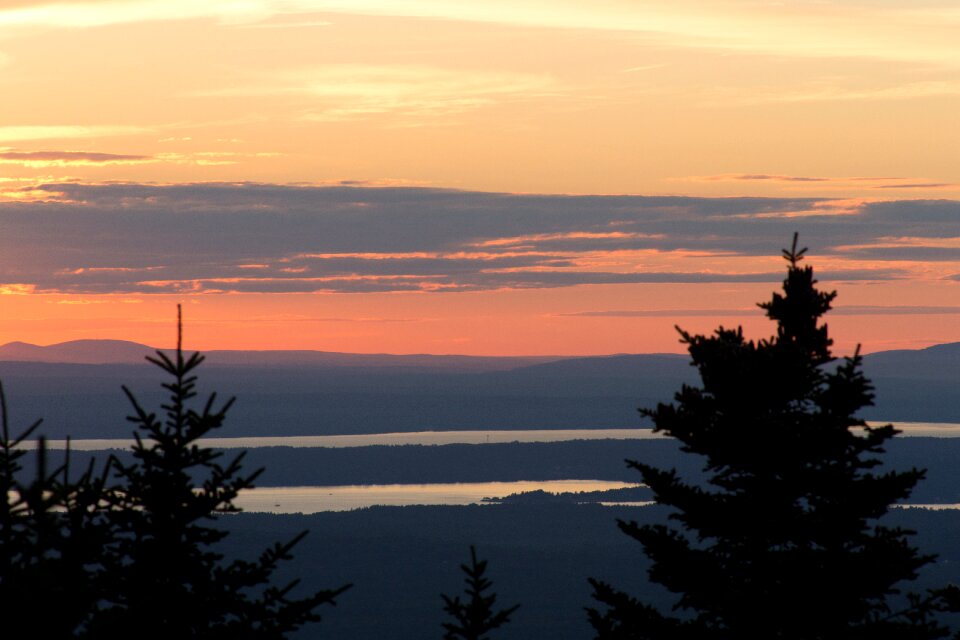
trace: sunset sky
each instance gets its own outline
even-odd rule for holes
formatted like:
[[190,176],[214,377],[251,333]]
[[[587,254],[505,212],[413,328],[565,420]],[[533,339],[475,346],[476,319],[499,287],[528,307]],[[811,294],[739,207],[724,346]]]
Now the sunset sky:
[[680,351],[674,324],[696,331],[740,324],[757,338],[772,330],[755,306],[783,279],[781,251],[797,230],[825,287],[840,291],[830,322],[840,351],[922,347],[960,339],[960,12],[957,0],[699,0],[331,0],[0,0],[0,340],[46,344],[82,338],[117,338],[168,346],[178,301],[183,303],[190,348],[315,349],[356,352],[502,354],[585,354]]

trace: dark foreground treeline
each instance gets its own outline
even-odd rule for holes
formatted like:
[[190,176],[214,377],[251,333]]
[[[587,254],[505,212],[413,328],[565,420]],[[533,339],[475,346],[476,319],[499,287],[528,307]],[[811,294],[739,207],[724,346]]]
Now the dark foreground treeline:
[[[672,601],[646,579],[647,559],[636,551],[636,543],[616,529],[615,517],[650,522],[664,515],[655,508],[555,505],[501,505],[462,507],[380,507],[348,512],[293,516],[240,514],[221,521],[232,532],[226,542],[229,555],[238,555],[308,528],[311,532],[296,549],[296,561],[283,568],[283,577],[301,577],[305,591],[350,581],[355,586],[338,598],[336,607],[324,609],[324,621],[295,635],[297,639],[360,640],[416,640],[442,637],[441,622],[446,621],[439,594],[457,592],[463,580],[458,567],[471,543],[490,563],[489,572],[500,604],[522,603],[510,622],[491,636],[500,640],[584,640],[594,637],[583,608],[592,604],[588,575],[627,587],[642,600],[665,605]],[[940,555],[937,562],[924,568],[921,578],[911,589],[939,585],[955,580],[960,558],[960,512],[895,509],[885,521],[890,526],[902,525],[920,532],[913,540],[925,551]]]
[[[681,452],[675,440],[616,440],[429,446],[416,445],[359,447],[338,449],[271,447],[247,450],[246,463],[253,468],[265,467],[267,471],[257,479],[257,486],[329,486],[336,485],[586,479],[638,482],[638,474],[624,463],[625,459],[646,460],[668,468],[676,468],[684,477],[696,477],[702,474],[703,459]],[[885,468],[904,470],[916,467],[927,469],[926,478],[915,488],[909,501],[913,503],[960,503],[960,438],[897,438],[888,443],[884,461]],[[104,452],[73,452],[77,465],[85,465],[90,458],[103,457]],[[126,461],[131,454],[120,451],[111,453]],[[25,467],[32,468],[33,457],[24,458]]]

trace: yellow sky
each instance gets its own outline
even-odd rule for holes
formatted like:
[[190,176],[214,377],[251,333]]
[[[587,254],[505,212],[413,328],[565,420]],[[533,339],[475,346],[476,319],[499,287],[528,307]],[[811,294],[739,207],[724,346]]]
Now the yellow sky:
[[[6,0],[0,11],[0,202],[56,200],[48,185],[56,183],[170,185],[211,182],[292,185],[358,184],[431,187],[519,194],[596,194],[816,198],[837,214],[858,215],[869,202],[960,199],[960,10],[953,1],[795,1],[450,0],[76,0],[61,2]],[[416,351],[498,353],[575,353],[677,349],[669,318],[563,315],[598,310],[741,308],[764,297],[771,284],[750,284],[734,304],[719,284],[597,283],[439,293],[255,292],[192,296],[203,346],[303,347],[347,351]],[[6,297],[0,338],[47,342],[99,334],[158,342],[152,328],[172,300],[137,290],[53,291]],[[847,282],[840,291],[857,305],[960,305],[955,286],[960,257],[941,253],[935,261],[911,258],[902,279]],[[777,271],[776,254],[786,237],[772,245],[761,268],[731,255],[707,263],[671,248],[655,257],[608,253],[603,246],[573,259],[581,270],[735,273]],[[947,313],[865,320],[876,345],[908,346],[960,339]],[[825,268],[862,269],[870,263],[812,245]],[[923,240],[922,246],[952,250],[950,226]],[[42,291],[37,283],[0,275],[5,291]],[[910,230],[868,240],[903,247]],[[247,316],[273,320],[233,321],[240,300]],[[503,233],[477,236],[487,242],[511,236],[506,224]],[[89,267],[89,255],[57,268]],[[599,232],[588,224],[562,233]],[[696,325],[713,326],[714,318],[698,315]],[[854,315],[835,323],[853,328]]]
[[[957,108],[960,86],[960,9],[942,4],[813,2],[481,2],[374,1],[206,2],[125,0],[69,3],[15,2],[0,10],[0,92],[9,97],[0,108],[0,144],[14,151],[65,150],[146,156],[138,160],[90,163],[5,160],[6,177],[99,180],[261,180],[265,181],[394,180],[475,189],[532,192],[764,195],[801,190],[819,195],[878,196],[876,183],[851,184],[850,177],[903,178],[894,184],[935,184],[944,186],[885,190],[881,195],[935,197],[958,193]],[[826,178],[818,183],[735,180],[753,174]]]

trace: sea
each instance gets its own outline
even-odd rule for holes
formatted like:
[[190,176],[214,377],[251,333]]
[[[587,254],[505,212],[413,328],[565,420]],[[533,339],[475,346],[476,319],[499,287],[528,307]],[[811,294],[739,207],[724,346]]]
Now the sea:
[[[601,491],[641,486],[629,483],[588,479],[567,479],[563,480],[502,482],[319,486],[263,487],[243,491],[235,503],[244,511],[283,514],[343,511],[375,506],[447,505],[496,504],[499,498],[513,494],[538,491],[556,494]],[[263,447],[336,448],[383,445],[387,446],[556,442],[582,440],[607,440],[654,439],[665,437],[649,429],[556,429],[552,430],[492,430],[430,431],[352,435],[243,437],[203,439],[198,443],[204,446],[226,449],[246,449]],[[905,437],[924,437],[945,438],[960,437],[960,423],[893,422]],[[74,450],[103,451],[129,448],[133,441],[119,439],[70,440],[69,447]],[[899,505],[905,508],[957,509],[960,505],[952,504],[921,505]],[[65,440],[50,440],[47,447],[60,450],[68,445]],[[622,505],[627,503],[602,502],[606,505]],[[629,503],[640,507],[651,503]]]

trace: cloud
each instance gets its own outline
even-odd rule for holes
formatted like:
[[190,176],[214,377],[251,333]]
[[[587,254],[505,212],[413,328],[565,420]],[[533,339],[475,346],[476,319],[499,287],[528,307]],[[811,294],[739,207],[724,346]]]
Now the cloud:
[[245,317],[242,322],[267,323],[281,322],[286,323],[294,322],[315,323],[340,323],[353,324],[357,323],[380,324],[414,323],[429,322],[431,318],[419,317],[384,317],[372,316],[368,317],[328,316],[315,316],[300,314],[284,313],[286,314],[274,314]]
[[914,178],[857,176],[853,177],[826,177],[804,176],[769,174],[718,174],[716,175],[690,176],[679,179],[684,181],[705,182],[742,182],[761,181],[781,183],[829,183],[846,186],[857,183],[882,183],[869,187],[876,189],[904,189],[960,187],[957,183],[936,182]]
[[847,254],[860,259],[875,261],[948,262],[960,262],[960,248],[956,247],[921,246],[866,246],[862,247],[851,247]]
[[18,164],[31,167],[43,167],[58,166],[138,164],[152,161],[152,156],[70,151],[32,151],[28,152],[14,151],[0,151],[0,163],[11,164]]
[[272,70],[268,75],[253,79],[249,84],[204,91],[198,95],[215,96],[300,95],[313,97],[320,106],[302,115],[303,120],[331,122],[356,119],[389,113],[411,116],[420,115],[435,116],[461,112],[502,101],[521,99],[526,96],[538,97],[557,91],[555,80],[546,75],[475,69],[448,69],[428,66],[404,65],[331,64],[304,69],[285,71]]
[[142,127],[119,125],[20,125],[18,126],[0,126],[0,142],[19,142],[33,140],[95,138],[134,135],[150,132],[152,130]]
[[718,175],[698,176],[691,177],[692,180],[705,181],[761,181],[784,182],[823,182],[830,181],[832,178],[802,176],[759,174],[722,174]]
[[276,8],[270,8],[265,0],[252,0],[248,2],[237,2],[230,0],[210,0],[200,3],[183,0],[14,0],[0,8],[0,28],[23,29],[92,28],[137,22],[183,20],[202,18],[216,18],[225,24],[237,22],[254,22],[265,19],[279,12]]
[[839,101],[885,101],[948,97],[960,95],[960,82],[938,80],[907,83],[884,87],[851,90],[848,85],[828,86],[816,86],[791,92],[780,90],[768,92],[756,91],[738,98],[724,95],[723,99],[710,102],[714,106],[742,106],[766,104],[826,102]]
[[[954,274],[960,235],[960,201],[908,201],[849,204],[825,199],[525,195],[387,186],[297,186],[219,183],[167,185],[66,183],[20,187],[13,183],[7,194],[29,193],[34,202],[0,202],[0,282],[29,286],[38,291],[67,291],[75,293],[464,291],[563,287],[601,284],[778,282],[783,278],[777,251],[799,230],[802,242],[820,257],[819,279],[838,281],[905,279],[930,276],[932,265],[943,264],[942,278]],[[886,251],[893,262],[882,268],[870,264]],[[921,260],[924,273],[912,269]]]
[[893,184],[878,185],[873,187],[875,189],[920,189],[943,188],[953,188],[960,187],[960,185],[953,183],[934,183],[928,182],[926,183],[915,183]]
[[78,151],[13,151],[0,148],[0,164],[14,164],[34,168],[80,166],[100,166],[133,165],[149,163],[163,163],[204,166],[232,165],[249,158],[268,158],[277,157],[282,154],[271,152],[256,152],[252,153],[200,151],[185,153],[166,152],[153,155],[120,154]]
[[334,24],[327,20],[309,19],[271,20],[253,23],[244,23],[232,25],[234,29],[281,29],[327,27]]
[[[681,309],[588,311],[563,314],[557,314],[563,317],[600,317],[604,318],[667,317],[755,317],[759,313],[756,307],[741,309]],[[865,316],[880,315],[960,315],[960,306],[864,306],[851,305],[835,307],[831,310],[831,315]]]
[[834,315],[852,315],[856,316],[873,315],[955,315],[960,314],[960,306],[842,306],[834,309],[831,313]]
[[735,317],[744,316],[756,316],[758,312],[756,307],[749,309],[676,309],[654,310],[623,310],[589,311],[561,314],[557,314],[562,317],[590,317],[613,318],[658,317],[699,317],[703,316],[710,317],[731,316]]
[[302,8],[355,14],[397,16],[506,24],[527,27],[595,30],[631,33],[685,47],[702,47],[732,51],[808,57],[845,57],[932,62],[937,64],[956,59],[957,45],[954,31],[958,15],[948,7],[911,5],[909,12],[896,7],[857,6],[845,3],[760,3],[748,1],[717,3],[706,0],[678,0],[639,3],[631,0],[614,0],[602,3],[584,3],[578,0],[490,0],[468,3],[437,0],[302,0]]
[[632,241],[641,239],[658,238],[662,240],[662,236],[653,236],[637,233],[628,233],[620,231],[611,231],[609,232],[578,232],[543,234],[536,234],[488,240],[476,243],[477,247],[513,246],[534,243],[550,243],[579,242],[585,240],[596,240],[605,242],[611,240],[628,240]]
[[[70,0],[26,2],[14,0],[0,8],[0,30],[80,29],[149,21],[214,20],[219,26],[293,24],[299,19],[316,20],[316,15],[343,14],[365,17],[378,16],[481,23],[540,29],[572,29],[622,33],[675,46],[783,56],[870,59],[956,66],[960,51],[956,38],[957,12],[950,6],[878,6],[868,3],[807,2],[781,3],[741,0],[719,3],[708,0],[665,0],[638,3],[633,0],[612,0],[602,3],[585,3],[580,0],[486,0],[482,2],[451,2],[447,0],[272,0],[206,0],[200,3],[193,0]],[[943,90],[921,83],[909,91],[930,93]]]
[[165,152],[152,157],[153,161],[173,164],[205,166],[221,166],[239,164],[243,159],[260,158],[273,158],[283,155],[276,152],[252,152],[248,153],[212,151],[198,151],[187,153]]
[[834,177],[775,174],[732,174],[698,175],[670,179],[685,182],[721,182],[736,183],[740,182],[769,183],[784,185],[783,189],[795,192],[804,192],[821,195],[825,192],[860,192],[864,189],[885,190],[909,190],[914,189],[960,191],[960,183],[943,182],[920,177],[860,176]]
[[[75,283],[55,289],[61,292],[108,293],[120,291],[140,293],[224,293],[228,292],[287,293],[376,293],[405,291],[434,292],[459,292],[506,289],[551,288],[596,284],[740,282],[777,282],[783,274],[708,275],[695,273],[639,274],[573,272],[518,272],[513,274],[395,275],[353,275],[340,277],[224,278],[169,280],[145,280],[121,282],[101,280],[87,284]],[[34,289],[41,292],[48,290],[42,286]]]
[[70,299],[46,300],[47,304],[78,306],[83,306],[120,303],[123,304],[142,304],[144,300],[137,298],[131,298],[118,300],[112,299],[97,299],[71,298]]

